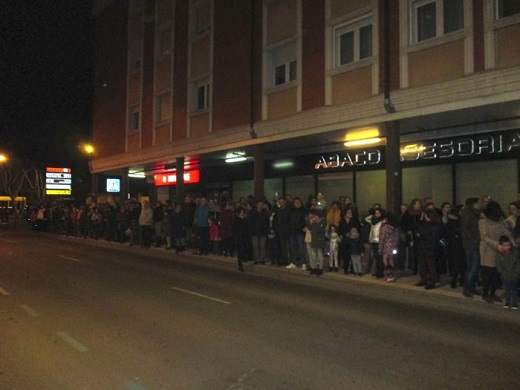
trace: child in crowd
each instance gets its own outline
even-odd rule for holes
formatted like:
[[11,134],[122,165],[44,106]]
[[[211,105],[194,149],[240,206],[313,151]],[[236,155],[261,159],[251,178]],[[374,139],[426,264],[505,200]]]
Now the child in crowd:
[[520,261],[518,257],[518,251],[516,247],[513,248],[510,238],[506,236],[500,236],[498,248],[499,255],[496,261],[496,266],[503,282],[505,293],[505,299],[504,308],[507,309],[511,308],[515,310],[518,309],[518,282],[520,275]]
[[321,215],[320,211],[311,210],[309,217],[309,221],[308,228],[311,233],[311,245],[312,255],[310,259],[311,261],[311,269],[310,273],[319,276],[323,274],[323,264],[325,241],[325,219]]
[[355,276],[361,277],[362,273],[361,258],[365,250],[364,245],[357,228],[353,227],[350,231],[348,238],[348,248],[351,258],[352,265]]
[[339,246],[341,241],[341,237],[336,231],[336,225],[330,225],[328,234],[329,240],[329,271],[338,272],[338,266],[339,268],[338,260]]

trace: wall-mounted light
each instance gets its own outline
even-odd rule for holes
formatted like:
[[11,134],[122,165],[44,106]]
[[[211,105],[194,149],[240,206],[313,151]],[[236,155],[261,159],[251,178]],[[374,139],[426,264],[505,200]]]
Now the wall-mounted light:
[[384,138],[376,137],[375,138],[359,139],[361,140],[346,141],[343,145],[347,147],[360,146],[368,145],[380,143],[383,139]]
[[144,172],[133,172],[135,173],[130,173],[129,172],[128,177],[135,178],[145,178],[146,176]]
[[281,161],[277,161],[272,164],[273,168],[278,169],[288,169],[294,167],[294,162],[290,160],[279,160]]
[[232,152],[226,154],[225,162],[228,163],[232,163],[239,162],[247,160],[247,158],[245,154],[245,152]]
[[379,128],[367,128],[351,131],[348,133],[345,139],[344,146],[349,147],[368,145],[380,143],[385,139],[380,136]]

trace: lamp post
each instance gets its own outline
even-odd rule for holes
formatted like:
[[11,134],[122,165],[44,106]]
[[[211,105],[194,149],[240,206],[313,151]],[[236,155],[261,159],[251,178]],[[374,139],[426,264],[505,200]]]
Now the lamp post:
[[97,191],[97,186],[96,179],[95,175],[92,175],[92,157],[95,153],[96,151],[94,145],[93,145],[89,143],[83,143],[80,147],[81,151],[87,156],[89,178],[90,180],[90,194],[92,194]]

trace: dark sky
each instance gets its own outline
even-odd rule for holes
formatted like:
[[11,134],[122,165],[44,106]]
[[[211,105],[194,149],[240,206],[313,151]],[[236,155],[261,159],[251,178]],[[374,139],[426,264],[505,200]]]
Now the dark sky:
[[89,138],[91,119],[94,40],[93,21],[91,14],[92,0],[0,0],[0,150],[21,159],[35,158],[48,164],[55,163],[67,164],[70,159],[79,158],[77,146],[80,141]]

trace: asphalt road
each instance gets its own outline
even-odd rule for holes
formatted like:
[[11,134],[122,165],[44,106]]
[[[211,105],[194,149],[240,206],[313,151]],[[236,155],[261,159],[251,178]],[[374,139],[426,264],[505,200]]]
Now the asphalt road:
[[56,236],[0,225],[0,390],[115,389],[139,390],[170,389],[516,389],[520,386],[520,313],[494,305],[412,289],[368,283],[334,275],[315,277],[303,272],[247,264],[245,274],[237,272],[235,263],[228,259],[179,255],[163,250],[146,250],[113,243]]

